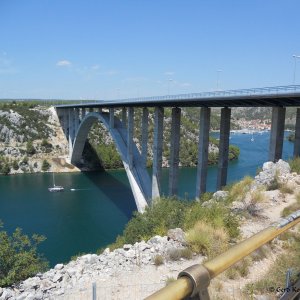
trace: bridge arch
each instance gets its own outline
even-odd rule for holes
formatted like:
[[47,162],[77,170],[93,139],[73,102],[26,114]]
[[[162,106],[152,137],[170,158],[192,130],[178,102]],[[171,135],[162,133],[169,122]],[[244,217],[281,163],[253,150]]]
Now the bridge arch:
[[149,175],[145,167],[143,167],[141,154],[139,152],[135,144],[133,142],[133,164],[130,169],[127,154],[128,143],[127,138],[128,134],[126,128],[120,120],[116,117],[114,117],[114,126],[113,128],[109,126],[109,122],[110,118],[109,113],[103,112],[89,112],[82,120],[76,134],[73,144],[72,151],[70,157],[72,164],[78,164],[80,161],[88,134],[92,126],[96,121],[100,121],[109,132],[116,146],[117,150],[120,155],[132,190],[137,208],[139,212],[143,212],[151,200],[151,183]]

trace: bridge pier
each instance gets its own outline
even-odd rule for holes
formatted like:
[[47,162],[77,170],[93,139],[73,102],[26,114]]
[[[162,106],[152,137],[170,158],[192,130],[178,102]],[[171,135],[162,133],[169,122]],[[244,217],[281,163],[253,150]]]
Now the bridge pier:
[[294,147],[294,151],[293,156],[296,157],[300,156],[300,108],[297,108],[296,120],[295,129],[295,136]]
[[177,108],[172,108],[172,115],[171,132],[170,151],[169,174],[169,194],[170,196],[177,195],[178,193],[178,180],[179,164],[179,160],[180,138],[180,127],[181,113],[181,109],[176,107]]
[[130,170],[131,169],[133,168],[133,140],[134,122],[134,109],[133,107],[129,107],[128,110],[128,118],[127,143],[127,157]]
[[147,167],[147,163],[148,137],[148,121],[149,113],[148,108],[144,107],[143,109],[142,122],[142,149],[141,153],[142,157],[142,165],[145,169]]
[[231,109],[227,107],[221,109],[220,135],[219,144],[219,156],[218,165],[217,186],[217,190],[219,190],[224,186],[226,185],[227,179],[228,160],[229,148],[230,125],[231,111]]
[[127,118],[127,109],[128,108],[124,107],[122,109],[122,123],[124,127],[125,128],[126,128]]
[[69,128],[68,133],[69,151],[69,157],[71,157],[73,151],[73,147],[74,133],[74,112],[73,108],[69,108],[68,111],[68,119],[69,123],[68,130]]
[[115,127],[114,112],[114,108],[109,108],[109,126],[110,128],[114,128]]
[[270,135],[269,154],[269,161],[271,161],[275,162],[282,158],[282,153],[284,133],[285,116],[286,108],[284,107],[273,107],[272,110],[272,116],[271,131]]
[[206,192],[207,173],[208,163],[208,155],[209,139],[210,121],[210,117],[211,109],[202,107],[200,112],[199,133],[198,156],[197,174],[196,189],[196,199],[199,199],[201,195]]
[[163,139],[163,128],[164,108],[162,107],[155,107],[154,126],[153,152],[153,163],[152,186],[152,199],[154,199],[160,197],[160,185],[161,177],[162,161]]
[[86,113],[86,109],[83,107],[81,110],[81,119],[82,121],[85,117]]
[[74,125],[75,137],[80,124],[79,113],[79,108],[75,108],[74,115]]

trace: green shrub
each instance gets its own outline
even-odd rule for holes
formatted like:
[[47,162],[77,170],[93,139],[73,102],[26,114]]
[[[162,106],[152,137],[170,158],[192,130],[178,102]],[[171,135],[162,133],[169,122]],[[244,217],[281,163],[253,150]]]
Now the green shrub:
[[26,153],[31,156],[32,155],[36,153],[36,151],[33,145],[32,141],[28,141],[26,147]]
[[19,168],[19,167],[18,163],[15,159],[12,164],[12,166],[14,170],[18,170]]
[[191,206],[187,210],[184,217],[184,229],[187,230],[193,227],[197,222],[201,220],[201,221],[206,222],[216,228],[220,228],[223,227],[229,234],[231,238],[236,238],[239,234],[239,225],[238,227],[239,222],[237,216],[231,213],[230,209],[222,203],[215,203],[210,206],[203,207],[197,202],[193,202]]
[[246,176],[240,181],[231,185],[231,186],[228,191],[229,191],[228,200],[229,202],[236,201],[243,201],[246,195],[250,190],[253,180],[254,179],[249,176]]
[[192,259],[193,255],[193,254],[192,250],[188,248],[183,248],[185,249],[181,249],[181,257],[190,260],[188,259]]
[[168,254],[169,254],[169,256],[170,260],[174,261],[178,261],[181,257],[181,249],[179,249],[173,248],[175,249],[171,249]]
[[295,173],[300,174],[300,157],[297,157],[293,159],[288,161],[291,168],[292,173],[293,172],[297,172]]
[[[11,236],[5,231],[0,231],[0,264],[1,268],[0,273],[0,286],[10,286],[36,274],[36,273],[45,271],[49,265],[44,258],[37,253],[37,247],[41,242],[45,240],[45,237],[35,234],[31,238],[23,234],[21,229],[17,228]],[[3,227],[0,223],[0,228],[4,228]]]
[[134,244],[136,241],[147,240],[156,235],[166,235],[168,229],[180,227],[183,228],[183,222],[186,209],[189,207],[189,203],[175,198],[162,198],[154,202],[152,206],[147,207],[143,214],[135,212],[133,218],[129,222],[126,227],[123,233],[124,241],[126,243]]
[[203,222],[204,221],[198,221],[192,229],[189,230],[186,235],[186,239],[190,246],[192,250],[198,253],[205,255],[209,258],[212,258],[223,252],[228,248],[229,236],[227,232],[226,232],[224,228],[215,228],[211,225]]
[[43,172],[44,170],[44,172],[49,170],[51,166],[51,165],[47,160],[43,160],[42,167],[41,168]]

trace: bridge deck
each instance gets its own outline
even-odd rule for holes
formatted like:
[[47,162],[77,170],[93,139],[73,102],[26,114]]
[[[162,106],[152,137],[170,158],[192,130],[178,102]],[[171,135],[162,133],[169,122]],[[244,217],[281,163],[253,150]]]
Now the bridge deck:
[[151,97],[135,98],[111,100],[95,101],[81,103],[77,103],[61,105],[56,105],[57,108],[86,107],[84,108],[93,107],[154,107],[158,106],[169,107],[270,107],[279,106],[283,107],[294,106],[300,106],[300,85],[291,85],[287,86],[283,86],[234,90],[209,92],[186,94]]

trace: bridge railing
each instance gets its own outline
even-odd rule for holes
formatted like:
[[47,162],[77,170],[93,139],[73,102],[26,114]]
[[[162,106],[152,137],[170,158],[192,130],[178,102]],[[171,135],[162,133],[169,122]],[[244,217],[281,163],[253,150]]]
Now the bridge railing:
[[146,300],[166,300],[185,299],[191,295],[193,300],[200,299],[198,300],[209,299],[208,291],[207,289],[212,279],[230,267],[282,233],[293,227],[300,222],[300,209],[292,214],[271,225],[265,229],[231,248],[222,254],[202,265],[195,265],[188,268],[179,273],[177,280],[157,292],[146,298]]
[[[108,100],[104,100],[105,104],[115,104],[116,102],[121,105],[129,102],[133,103],[161,101],[161,102],[173,100],[198,100],[202,99],[235,97],[252,96],[261,96],[287,94],[291,95],[296,93],[299,94],[300,92],[300,85],[288,85],[286,86],[265,87],[257,88],[244,89],[230,90],[219,90],[208,92],[193,93],[170,95],[145,97],[120,99]],[[104,101],[100,100],[94,100],[92,101],[88,100],[86,101],[82,101],[82,103],[87,104],[100,104]]]
[[276,95],[280,94],[291,93],[291,92],[296,93],[300,93],[300,85],[288,85],[286,86],[265,87],[259,88],[242,89],[232,90],[220,90],[208,92],[193,93],[183,94],[169,95],[159,96],[143,97],[135,98],[117,99],[109,101],[113,103],[117,100],[119,103],[126,102],[131,102],[154,101],[159,101],[178,100],[203,99],[219,97],[247,96],[251,96],[276,94]]

